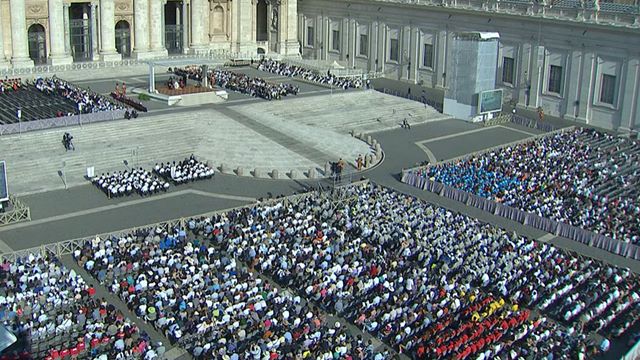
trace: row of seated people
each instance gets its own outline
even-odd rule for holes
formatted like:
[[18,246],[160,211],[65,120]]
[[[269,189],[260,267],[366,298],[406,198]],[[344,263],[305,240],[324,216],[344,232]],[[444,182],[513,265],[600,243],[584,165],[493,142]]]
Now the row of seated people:
[[[594,272],[610,274],[602,278],[608,290],[598,294],[597,302],[609,299],[616,286],[630,295],[638,291],[638,278],[627,271],[591,262],[584,267],[576,265],[577,259],[546,244],[540,244],[462,215],[424,203],[406,195],[372,185],[361,185],[344,190],[356,201],[336,208],[331,196],[315,194],[274,204],[234,210],[208,218],[190,219],[186,229],[175,229],[168,233],[163,228],[87,245],[76,253],[76,259],[105,285],[174,340],[193,345],[193,339],[186,334],[199,333],[215,351],[246,350],[256,338],[262,350],[280,349],[279,336],[256,324],[281,324],[289,325],[293,316],[293,334],[304,321],[302,307],[312,319],[320,313],[296,298],[272,293],[252,273],[257,270],[290,289],[299,289],[299,295],[323,309],[343,316],[396,349],[417,358],[511,358],[513,338],[531,344],[530,353],[534,357],[553,356],[557,358],[577,356],[584,348],[593,357],[596,352],[608,350],[609,333],[601,329],[599,334],[605,337],[602,343],[588,342],[588,327],[565,327],[552,309],[537,303],[560,289],[551,284],[559,280],[579,287],[582,279]],[[634,306],[610,304],[606,311],[592,314],[595,323],[604,316],[613,321],[628,317]],[[542,322],[560,337],[572,336],[584,342],[557,342],[555,337],[537,336]],[[238,265],[236,258],[247,263],[249,273]],[[249,306],[249,310],[241,314],[232,310]],[[527,305],[543,315],[530,315]],[[240,325],[237,339],[230,332]],[[187,230],[196,236],[196,240],[189,240]],[[272,306],[271,299],[284,306]],[[276,326],[273,330],[287,331]]]
[[159,192],[166,191],[170,187],[169,183],[159,178],[143,168],[135,169],[103,174],[92,178],[91,182],[108,196],[113,197],[129,196],[135,193],[142,196],[151,195]]
[[145,112],[149,111],[148,110],[142,103],[129,97],[125,94],[123,93],[111,92],[110,96],[114,99],[138,111]]
[[197,240],[189,240],[185,230],[173,229],[166,233],[166,227],[117,238],[89,242],[74,254],[75,259],[104,285],[128,304],[129,308],[164,334],[172,341],[187,349],[197,359],[300,359],[305,358],[324,359],[345,358],[381,360],[390,358],[389,350],[375,355],[373,345],[353,336],[339,323],[329,323],[320,311],[292,292],[280,290],[236,262],[232,254],[220,251]]
[[433,166],[417,171],[417,175],[490,199],[515,208],[631,243],[640,244],[640,143],[590,129],[580,128],[482,154],[448,164]]
[[[410,212],[404,204],[408,199],[400,199],[396,209],[387,202],[385,208],[379,208],[385,200],[361,205],[372,210],[358,213],[358,222],[353,217],[342,220],[349,230],[348,242],[338,241],[345,235],[334,231],[326,221],[322,225],[306,216],[301,209],[318,207],[316,203],[311,202],[292,210],[302,214],[288,219],[289,225],[277,224],[280,229],[271,237],[265,235],[275,231],[272,227],[250,221],[261,230],[249,239],[255,244],[241,246],[249,261],[285,285],[294,288],[305,289],[305,294],[332,311],[343,314],[398,348],[402,346],[407,351],[422,347],[436,349],[423,343],[428,339],[439,338],[437,331],[443,324],[439,319],[448,312],[459,321],[459,316],[455,311],[471,304],[465,295],[470,287],[477,287],[500,295],[505,299],[531,278],[525,273],[542,267],[534,259],[541,263],[562,260],[565,256],[552,247],[537,248],[533,241],[513,237],[486,225],[482,226],[465,217],[430,208],[426,213],[416,205]],[[624,271],[623,282],[636,292],[638,287],[637,279]],[[317,252],[305,249],[305,241],[310,241],[319,248]],[[411,234],[421,241],[405,238],[406,234]],[[238,238],[239,244],[246,244],[246,237]],[[512,286],[505,280],[518,280]],[[363,235],[371,238],[370,242],[363,241]],[[522,262],[518,259],[525,256],[529,260]],[[397,300],[405,306],[397,308]],[[431,279],[431,284],[425,283],[425,279]],[[451,230],[444,227],[450,222]],[[406,214],[398,217],[390,214]],[[332,254],[329,259],[323,253]],[[556,353],[564,353],[559,347]],[[358,227],[353,224],[365,224]],[[615,315],[624,314],[624,310]]]
[[4,80],[0,80],[0,94],[8,93],[12,92],[17,91],[23,88],[22,79],[20,78],[14,78],[10,79],[6,78]]
[[177,162],[176,161],[158,164],[155,165],[153,171],[162,178],[168,181],[170,180],[174,182],[174,184],[181,184],[194,181],[213,178],[214,170],[208,166],[208,165],[197,160],[193,154],[191,156],[181,161]]
[[174,78],[173,76],[169,76],[171,77],[167,80],[166,84],[169,89],[174,90],[181,89],[186,87],[186,83],[183,77],[179,78]]
[[99,94],[79,87],[54,76],[51,78],[37,78],[34,83],[35,88],[41,92],[51,96],[58,96],[63,97],[73,102],[80,111],[84,114],[105,111],[109,111],[123,109],[123,107],[114,103],[107,98]]
[[214,69],[209,75],[211,83],[230,90],[269,100],[279,100],[283,97],[289,95],[297,95],[299,91],[299,87],[286,83],[272,83],[257,77],[251,77],[245,74],[219,69]]
[[361,88],[363,84],[361,79],[355,78],[341,78],[334,75],[328,71],[327,74],[322,74],[317,71],[308,69],[295,65],[288,64],[277,60],[267,59],[262,59],[259,63],[258,68],[259,70],[268,72],[283,76],[294,77],[298,77],[313,82],[326,85],[332,85],[346,90],[350,88]]
[[[15,333],[26,345],[20,354],[28,354],[28,358],[45,359],[94,358],[103,355],[110,359],[144,359],[149,351],[157,356],[157,352],[145,333],[140,330],[118,310],[104,299],[97,298],[95,288],[86,283],[74,270],[67,269],[55,258],[44,257],[38,254],[31,254],[13,261],[4,260],[0,267],[0,322]],[[10,359],[17,354],[7,354]]]
[[[269,100],[278,100],[287,95],[297,95],[299,91],[299,87],[286,83],[271,83],[261,78],[248,76],[247,74],[221,69],[209,69],[207,76],[210,84],[219,86],[225,89]],[[201,82],[203,77],[201,67],[195,66],[189,66],[184,68],[174,68],[174,74],[182,77],[185,83],[184,79],[188,78]]]

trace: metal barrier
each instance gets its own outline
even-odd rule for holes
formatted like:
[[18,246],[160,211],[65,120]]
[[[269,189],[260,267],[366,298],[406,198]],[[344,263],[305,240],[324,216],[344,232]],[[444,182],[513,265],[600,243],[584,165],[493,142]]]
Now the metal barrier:
[[3,213],[0,213],[0,226],[2,226],[24,221],[30,221],[31,219],[30,208],[24,204],[22,202],[12,195],[10,195],[9,200],[13,207],[11,211]]
[[[147,65],[147,60],[125,59],[115,61],[100,61],[75,63],[64,65],[43,65],[26,68],[12,68],[0,70],[0,76],[16,76],[34,74],[39,74],[54,73],[81,70],[103,69],[108,68],[118,68],[130,66],[143,65]],[[200,61],[213,60],[221,60],[234,58],[241,59],[258,59],[257,53],[245,52],[233,52],[222,50],[209,50],[202,53],[182,55],[172,55],[156,59],[168,60],[191,59]]]
[[60,127],[75,126],[81,126],[85,124],[114,120],[124,118],[125,109],[121,109],[119,110],[115,110],[59,117],[37,120],[20,122],[0,125],[0,136],[5,135],[17,134],[19,133]]
[[443,113],[443,103],[435,100],[426,98],[424,99],[421,97],[414,95],[410,95],[406,92],[392,89],[382,88],[381,90],[377,89],[375,90],[385,93],[383,94],[391,95],[408,99],[414,101],[419,102],[424,104],[426,101],[426,105],[430,106],[440,113]]
[[626,354],[621,357],[621,360],[635,360],[640,359],[640,341],[638,341]]

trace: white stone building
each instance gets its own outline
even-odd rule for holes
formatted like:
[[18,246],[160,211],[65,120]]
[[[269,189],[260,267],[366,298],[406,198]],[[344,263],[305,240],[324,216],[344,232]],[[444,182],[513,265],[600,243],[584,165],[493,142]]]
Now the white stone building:
[[300,53],[297,38],[297,0],[74,0],[0,0],[0,69],[10,69],[27,68],[42,64],[59,65],[81,62],[111,61],[126,58],[143,59],[165,57],[169,54],[198,54],[216,51],[253,54],[274,52],[286,55]]
[[640,126],[640,18],[637,1],[633,4],[600,3],[587,0],[558,0],[545,5],[544,1],[510,0],[298,0],[298,34],[304,58],[338,61],[342,65],[383,72],[385,76],[442,90],[447,87],[446,64],[452,61],[449,46],[455,32],[474,31],[498,32],[500,36],[496,84],[505,89],[505,102],[514,101],[520,107],[535,109],[541,106],[547,114],[607,128],[636,131]]

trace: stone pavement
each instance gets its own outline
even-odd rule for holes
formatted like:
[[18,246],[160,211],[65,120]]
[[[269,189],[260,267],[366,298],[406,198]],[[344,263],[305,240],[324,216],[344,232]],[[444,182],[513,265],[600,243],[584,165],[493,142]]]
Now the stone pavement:
[[[322,171],[326,161],[335,161],[339,158],[354,159],[360,154],[366,154],[372,151],[366,143],[344,134],[330,134],[329,141],[318,141],[312,127],[306,127],[307,133],[298,133],[294,139],[286,133],[257,124],[245,115],[235,120],[219,111],[210,109],[186,112],[168,113],[140,118],[132,121],[123,120],[87,125],[81,128],[60,129],[9,136],[0,138],[0,151],[6,160],[10,191],[18,195],[63,188],[85,184],[86,167],[94,165],[96,174],[123,170],[129,166],[149,168],[157,162],[180,160],[192,153],[216,167],[223,163],[231,169],[243,167],[247,176],[250,170],[259,169],[262,177],[267,177],[269,172],[275,169],[283,176],[292,170],[297,170],[300,175],[312,168]],[[74,137],[75,151],[65,151],[61,142],[64,131],[70,131]],[[297,145],[292,151],[282,140],[294,140]],[[279,106],[286,106],[283,101]]]

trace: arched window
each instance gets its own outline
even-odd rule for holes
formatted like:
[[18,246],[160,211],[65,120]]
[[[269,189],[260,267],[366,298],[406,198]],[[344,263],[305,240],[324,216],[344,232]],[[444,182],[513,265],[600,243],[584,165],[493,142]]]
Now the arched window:
[[256,41],[268,41],[268,9],[267,4],[265,0],[259,0],[256,6]]
[[42,64],[46,63],[47,59],[46,42],[46,36],[45,29],[42,25],[38,24],[32,24],[28,29],[28,35],[29,53],[30,57],[34,62],[36,64]]
[[213,10],[213,29],[215,33],[223,33],[225,29],[225,17],[224,10],[221,5],[217,5]]
[[116,23],[115,28],[115,35],[116,51],[124,57],[129,57],[131,53],[131,34],[130,27],[129,23],[125,20],[121,20]]

